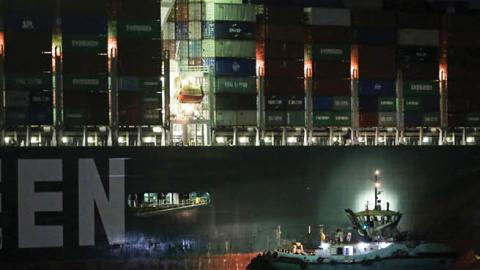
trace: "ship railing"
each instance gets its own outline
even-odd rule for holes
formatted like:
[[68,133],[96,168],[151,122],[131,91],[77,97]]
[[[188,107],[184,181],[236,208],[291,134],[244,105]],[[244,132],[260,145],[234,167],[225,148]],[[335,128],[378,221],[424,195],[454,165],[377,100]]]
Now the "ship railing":
[[184,207],[189,206],[204,205],[208,203],[206,199],[205,198],[201,198],[196,198],[179,200],[178,202],[173,202],[170,200],[164,200],[166,199],[155,201],[157,202],[147,202],[140,205],[140,208],[149,209],[163,209],[167,208]]

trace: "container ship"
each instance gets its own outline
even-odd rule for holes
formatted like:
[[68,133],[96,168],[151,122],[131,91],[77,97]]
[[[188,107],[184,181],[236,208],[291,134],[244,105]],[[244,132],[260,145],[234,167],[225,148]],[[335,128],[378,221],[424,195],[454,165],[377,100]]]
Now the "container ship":
[[0,5],[0,105],[0,268],[5,269],[31,268],[126,269],[130,268],[175,269],[243,269],[261,251],[270,250],[287,241],[317,239],[321,226],[329,236],[339,227],[350,227],[341,213],[343,209],[364,210],[365,181],[374,169],[381,168],[392,189],[387,191],[392,208],[408,214],[399,225],[414,236],[449,244],[460,254],[459,264],[474,266],[478,257],[478,203],[476,189],[480,104],[477,92],[478,8],[474,1],[358,1],[336,0],[323,1],[155,0],[1,0]]

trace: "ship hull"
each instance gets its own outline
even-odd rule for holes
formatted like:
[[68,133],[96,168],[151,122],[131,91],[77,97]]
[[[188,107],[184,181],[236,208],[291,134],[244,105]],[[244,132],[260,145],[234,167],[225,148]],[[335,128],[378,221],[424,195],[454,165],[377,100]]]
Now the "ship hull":
[[[2,173],[0,188],[2,195],[1,227],[3,235],[0,261],[11,263],[26,261],[64,260],[153,257],[164,258],[230,254],[245,254],[274,249],[288,241],[295,240],[314,246],[318,241],[318,225],[322,223],[329,238],[336,228],[348,228],[349,224],[343,209],[364,210],[366,200],[372,201],[370,175],[376,169],[381,168],[385,202],[389,200],[391,208],[405,213],[399,228],[432,240],[446,242],[457,240],[471,247],[479,243],[480,219],[477,210],[480,206],[480,198],[477,193],[480,188],[480,147],[317,147],[309,148],[299,147],[271,148],[267,147],[209,148],[72,148],[0,149]],[[125,241],[120,246],[110,243],[107,230],[104,225],[107,220],[95,210],[95,233],[93,245],[82,245],[81,223],[79,185],[82,168],[79,163],[83,158],[92,160],[109,199],[109,161],[117,159],[124,159],[125,179],[124,186],[125,190],[124,207]],[[63,229],[61,246],[22,248],[20,244],[21,233],[19,217],[26,198],[19,191],[22,182],[19,164],[23,160],[59,160],[61,183],[46,182],[35,188],[36,192],[59,192],[62,196],[62,209],[48,213],[35,214],[36,224],[59,226]],[[128,194],[154,192],[208,192],[212,198],[209,205],[147,217],[138,217],[128,211]],[[275,231],[279,225],[282,231],[280,237]]]

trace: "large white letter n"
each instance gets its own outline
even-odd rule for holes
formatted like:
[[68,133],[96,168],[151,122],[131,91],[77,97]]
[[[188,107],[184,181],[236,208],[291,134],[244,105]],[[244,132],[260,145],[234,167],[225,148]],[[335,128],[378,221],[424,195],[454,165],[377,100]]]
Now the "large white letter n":
[[109,193],[108,197],[102,184],[101,179],[93,159],[79,159],[79,242],[80,246],[91,246],[95,245],[95,206],[97,207],[109,244],[123,243],[125,238],[125,194],[124,159],[110,159],[109,164]]

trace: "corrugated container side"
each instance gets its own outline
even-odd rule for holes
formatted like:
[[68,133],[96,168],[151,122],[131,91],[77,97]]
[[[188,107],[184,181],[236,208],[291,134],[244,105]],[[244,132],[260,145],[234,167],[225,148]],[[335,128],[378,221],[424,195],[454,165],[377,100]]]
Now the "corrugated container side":
[[404,115],[404,125],[407,127],[431,126],[438,126],[440,122],[440,118],[439,113],[431,113],[411,112],[406,112]]
[[404,100],[404,108],[405,112],[415,112],[424,111],[423,103],[421,98],[415,97],[405,97]]
[[308,29],[308,41],[316,43],[331,43],[344,44],[342,43],[348,44],[353,41],[353,35],[352,31],[350,27],[338,26],[316,26],[310,25]]
[[[200,40],[189,40],[188,43],[188,57],[191,58],[202,58],[203,54],[203,42]],[[201,65],[201,62],[200,63]]]
[[359,82],[358,87],[359,95],[366,96],[395,96],[396,94],[395,81],[393,80],[364,80],[360,79]]
[[84,15],[80,16],[80,15],[75,16],[71,15],[72,16],[62,16],[61,20],[62,26],[62,33],[65,34],[83,35],[81,34],[90,35],[94,34],[98,35],[101,34],[106,35],[108,26],[107,17],[93,16]]
[[383,28],[376,26],[378,27],[363,27],[354,29],[353,34],[355,42],[360,44],[377,45],[386,44],[384,45],[394,44],[396,41],[396,34],[394,28]]
[[383,5],[383,0],[343,0],[345,7],[353,9],[363,9],[361,10],[370,9],[382,9]]
[[350,79],[351,75],[351,66],[349,62],[335,62],[315,61],[313,64],[313,78],[321,79],[338,80],[343,80]]
[[256,79],[248,77],[243,78],[241,77],[223,77],[219,78],[216,78],[215,93],[252,93],[252,94],[256,93]]
[[379,102],[377,97],[365,96],[360,96],[359,99],[359,111],[362,112],[375,112],[379,111]]
[[392,11],[382,10],[370,10],[361,9],[357,10],[352,10],[352,26],[357,27],[376,27],[381,26],[387,28],[396,28],[397,22],[397,18],[396,13]]
[[264,7],[264,20],[269,23],[279,23],[298,24],[302,24],[304,19],[304,11],[303,7],[299,6],[278,6],[280,5],[270,6],[269,5]]
[[359,126],[362,127],[377,127],[378,125],[379,120],[379,116],[378,112],[360,112],[359,115]]
[[160,59],[142,55],[129,54],[127,55],[123,54],[119,54],[118,61],[118,72],[119,76],[142,76],[146,77],[151,76],[158,76],[161,74],[161,70]]
[[333,97],[327,96],[313,96],[312,99],[312,105],[313,111],[325,112],[332,111],[333,109]]
[[49,55],[38,53],[25,53],[22,55],[12,55],[11,52],[6,51],[5,56],[5,71],[13,73],[39,73],[48,72],[52,70],[52,60],[51,55]]
[[478,25],[480,25],[480,16],[476,15],[471,15],[453,14],[449,14],[447,18],[447,28],[450,30],[467,31],[469,31],[474,30],[472,31],[478,30]]
[[299,78],[304,76],[304,64],[303,60],[299,60],[277,59],[265,59],[265,76],[281,77],[285,77],[290,78],[295,77]]
[[162,40],[174,40],[175,38],[175,22],[166,22],[162,28]]
[[314,112],[313,117],[313,125],[317,127],[328,127],[333,126],[338,127],[347,126],[351,126],[351,113],[349,112]]
[[304,43],[292,42],[288,42],[278,41],[272,42],[266,41],[268,42],[257,42],[257,58],[264,59],[271,58],[294,59],[300,59],[304,58]]
[[[401,66],[402,74],[404,80],[439,80],[439,67],[437,64],[425,63],[412,63],[410,64]],[[449,77],[451,76],[450,69],[449,71]]]
[[143,109],[142,112],[142,124],[147,125],[161,125],[162,123],[161,110],[155,109]]
[[397,124],[397,120],[396,113],[394,112],[381,112],[379,113],[378,114],[378,125],[386,127],[385,126],[389,127],[396,126]]
[[176,2],[175,4],[175,8],[174,12],[172,9],[172,13],[175,13],[175,19],[177,22],[180,21],[184,22],[188,21],[188,4],[185,2]]
[[10,14],[6,14],[4,21],[4,26],[7,31],[11,31],[29,33],[40,33],[51,34],[53,30],[54,20],[54,16],[43,16],[39,14],[37,15],[26,15]]
[[281,95],[286,95],[290,94],[297,95],[302,95],[305,93],[304,86],[304,82],[303,78],[292,78],[276,77],[274,78],[270,77],[266,77],[264,83],[264,91],[266,94]]
[[205,14],[204,18],[208,21],[233,21],[252,22],[256,22],[256,14],[254,5],[250,5],[242,4],[244,5],[234,4],[221,4],[207,3],[204,10]]
[[102,75],[75,75],[65,74],[63,77],[63,88],[70,90],[91,90],[93,91],[108,90],[108,78],[106,74]]
[[[120,21],[117,26],[118,36],[120,38],[161,38],[161,28],[160,21]],[[201,29],[200,32],[201,34]]]
[[456,32],[449,32],[447,33],[448,39],[448,46],[451,47],[476,47],[480,46],[480,31],[464,31],[462,32],[458,31]]
[[203,22],[199,21],[188,22],[188,38],[191,40],[201,40],[202,38],[202,23]]
[[27,91],[6,91],[5,94],[5,107],[28,107],[30,103],[30,93]]
[[292,111],[305,110],[305,96],[286,96],[285,98],[286,108],[288,111]]
[[16,74],[6,73],[5,78],[6,89],[19,90],[17,89],[32,90],[49,90],[53,88],[52,79],[51,74],[41,74],[43,73],[35,74]]
[[236,111],[236,125],[239,126],[256,126],[257,124],[257,111],[255,110],[238,110],[240,111]]
[[440,57],[440,53],[438,48],[434,47],[419,47],[415,46],[403,47],[397,47],[397,60],[399,64],[418,63],[425,63],[438,64]]
[[306,36],[305,28],[301,25],[279,24],[264,24],[257,26],[257,36],[259,40],[287,41],[296,42],[301,42],[305,40]]
[[312,91],[312,95],[337,96],[350,96],[351,94],[351,81],[349,80],[314,80],[313,83]]
[[339,61],[350,62],[351,54],[351,46],[346,44],[314,44],[312,52],[313,60],[318,61]]
[[51,51],[52,47],[52,37],[51,33],[26,33],[10,32],[9,33],[7,29],[4,36],[4,40],[5,52],[6,56],[12,55],[19,56],[28,56],[32,54],[38,54],[44,51]]
[[286,126],[287,122],[287,113],[284,111],[266,111],[265,114],[265,123],[267,126],[278,127],[282,126]]
[[391,112],[396,111],[396,98],[390,97],[379,97],[378,100],[378,111],[381,112]]
[[265,99],[265,108],[270,111],[281,111],[286,110],[287,106],[285,98],[282,96],[267,96]]
[[397,41],[399,45],[406,46],[428,46],[439,47],[440,43],[440,34],[439,30],[432,30],[410,29],[399,29],[397,33]]
[[216,21],[203,21],[203,38],[206,39],[255,39],[255,24],[246,22],[234,22],[224,21],[220,22]]
[[189,33],[188,26],[188,22],[176,22],[175,27],[175,39],[177,40],[181,40],[188,39]]
[[305,112],[303,111],[287,111],[287,126],[300,127],[304,127],[305,125]]
[[[161,7],[159,1],[152,0],[141,1],[141,5],[138,1],[121,1],[118,8],[117,15],[119,19],[156,19],[160,18],[160,9]],[[176,13],[173,9],[171,13]],[[89,7],[87,4],[87,8]],[[95,1],[92,2],[96,3]]]
[[188,16],[190,21],[201,21],[202,19],[202,11],[204,8],[204,4],[201,2],[192,2],[188,4]]
[[438,29],[440,26],[440,15],[435,13],[418,13],[420,12],[415,13],[400,12],[398,15],[398,24],[399,28],[405,28],[428,29]]
[[202,40],[202,57],[208,57],[206,58],[215,57],[222,57],[245,58],[255,58],[256,54],[256,45],[255,41],[231,40]]
[[338,97],[333,97],[332,104],[333,102],[332,107],[333,111],[343,111],[343,112],[347,111],[351,111],[352,107],[351,106],[351,97],[340,97],[336,96]]
[[403,94],[406,96],[437,96],[440,94],[439,91],[439,82],[437,81],[404,81],[403,86]]
[[311,8],[308,13],[308,18],[307,23],[311,25],[336,26],[351,26],[351,14],[349,9],[325,8]]
[[255,110],[257,106],[257,95],[235,94],[215,94],[215,109],[218,110]]
[[480,53],[478,49],[479,48],[467,48],[461,47],[463,48],[448,48],[447,54],[448,60],[448,65],[451,66],[469,66],[476,67],[480,58]]
[[92,53],[107,53],[107,36],[66,36],[64,35],[62,40],[63,44],[63,52]]
[[[63,74],[81,74],[87,72],[89,74],[93,74],[98,73],[107,72],[108,68],[107,63],[107,58],[105,55],[87,54],[71,54],[63,53]],[[51,66],[51,57],[49,57],[50,63]]]
[[252,77],[256,76],[256,61],[251,59],[233,58],[205,58],[203,59],[205,67],[206,66],[212,67],[215,72],[216,76],[229,76],[248,77]]

